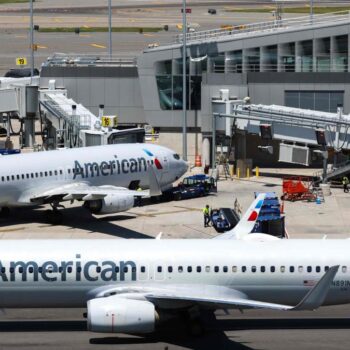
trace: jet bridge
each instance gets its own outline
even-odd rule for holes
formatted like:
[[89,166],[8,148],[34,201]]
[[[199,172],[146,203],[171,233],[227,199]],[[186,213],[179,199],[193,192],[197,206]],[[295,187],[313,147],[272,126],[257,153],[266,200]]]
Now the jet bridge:
[[[338,176],[345,172],[349,172],[349,162],[344,163],[344,167],[337,163],[340,154],[350,150],[350,140],[349,136],[350,120],[350,115],[344,115],[340,106],[337,113],[330,113],[273,105],[259,105],[240,103],[231,103],[231,113],[227,114],[219,113],[213,113],[213,144],[216,145],[216,133],[218,125],[224,125],[219,120],[223,118],[230,119],[233,123],[224,123],[227,129],[227,124],[233,130],[243,130],[249,133],[261,135],[262,141],[261,150],[268,152],[273,152],[272,146],[269,145],[269,140],[279,140],[279,161],[306,165],[310,165],[312,153],[320,155],[323,159],[323,172],[322,177],[324,182],[328,180],[336,174]],[[328,153],[329,149],[334,152],[335,165],[331,168],[327,167]],[[212,160],[214,161],[216,156],[215,151],[215,147],[212,148]]]
[[[69,147],[67,148],[101,145],[114,143],[137,142],[143,142],[145,133],[144,128],[136,128],[125,130],[118,130],[113,127],[116,125],[103,126],[102,119],[103,115],[103,105],[100,106],[99,116],[95,115],[82,105],[67,97],[67,91],[64,89],[56,89],[54,80],[49,82],[49,89],[40,89],[40,114],[44,128],[43,132],[44,146],[47,150],[59,147]],[[114,120],[117,116],[108,116],[109,120]]]

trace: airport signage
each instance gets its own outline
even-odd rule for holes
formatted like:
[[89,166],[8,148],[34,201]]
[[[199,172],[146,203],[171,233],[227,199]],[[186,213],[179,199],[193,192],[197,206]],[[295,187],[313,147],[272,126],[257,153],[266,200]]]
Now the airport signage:
[[19,57],[17,58],[16,59],[16,65],[19,66],[27,65],[27,59],[24,57]]

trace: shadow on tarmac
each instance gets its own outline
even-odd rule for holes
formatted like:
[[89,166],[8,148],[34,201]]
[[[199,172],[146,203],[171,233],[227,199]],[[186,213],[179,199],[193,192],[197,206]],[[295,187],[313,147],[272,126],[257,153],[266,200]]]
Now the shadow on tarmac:
[[[131,220],[135,218],[135,216],[130,214],[122,213],[118,215],[98,217],[94,217],[88,210],[80,207],[74,207],[62,209],[63,219],[62,227],[63,226],[74,229],[81,229],[95,234],[95,232],[109,235],[121,238],[135,238],[140,239],[144,238],[148,239],[153,237],[148,236],[139,232],[123,227],[117,225],[111,222],[114,221]],[[36,223],[43,226],[43,228],[52,226],[47,221],[45,210],[38,208],[11,208],[10,215],[6,218],[0,218],[0,227],[9,228],[11,231],[11,226],[18,225],[24,225],[34,223]],[[60,225],[57,225],[58,233]]]
[[[225,333],[229,331],[252,330],[307,329],[350,329],[350,319],[346,318],[300,318],[290,319],[253,318],[249,319],[223,319],[212,321],[206,325],[206,330],[204,334],[200,336],[193,336],[189,335],[184,323],[177,322],[173,322],[161,327],[155,334],[144,336],[132,336],[128,335],[114,336],[103,336],[90,338],[90,344],[103,345],[122,345],[143,344],[147,345],[163,343],[173,345],[194,349],[229,349],[248,350],[252,348],[247,344],[235,340],[234,334],[229,335]],[[80,320],[74,321],[0,321],[0,332],[85,332],[87,328],[86,321]]]

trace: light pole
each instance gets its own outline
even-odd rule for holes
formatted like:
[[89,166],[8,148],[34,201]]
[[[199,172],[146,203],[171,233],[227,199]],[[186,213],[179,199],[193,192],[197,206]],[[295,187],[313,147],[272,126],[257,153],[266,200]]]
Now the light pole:
[[112,55],[112,11],[111,0],[108,0],[108,14],[109,32],[109,43],[108,47],[109,51],[109,56],[111,59]]
[[33,14],[33,0],[30,0],[30,43],[31,61],[31,77],[35,76],[34,75],[34,33]]
[[183,134],[183,150],[182,155],[184,160],[187,161],[187,115],[186,102],[187,98],[186,79],[186,39],[187,32],[186,9],[186,0],[183,0],[182,7],[182,17],[183,21],[182,25],[183,33],[183,49],[182,51],[183,59],[182,63],[183,67],[182,78],[183,76],[183,93],[182,97],[183,111],[183,118],[182,122]]

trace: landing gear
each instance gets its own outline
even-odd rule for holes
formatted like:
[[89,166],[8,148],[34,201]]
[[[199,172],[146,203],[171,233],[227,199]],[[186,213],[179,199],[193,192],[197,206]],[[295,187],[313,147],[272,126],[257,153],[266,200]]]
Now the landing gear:
[[198,336],[202,335],[205,331],[201,318],[201,313],[198,307],[193,307],[186,311],[185,317],[189,334],[193,336]]
[[59,204],[59,202],[52,202],[54,203],[50,203],[52,210],[47,210],[46,213],[47,221],[53,225],[57,225],[61,224],[63,220],[63,216],[62,212],[59,211],[58,208],[64,208],[64,206]]
[[7,218],[10,214],[10,209],[7,207],[2,207],[0,211],[0,218]]

